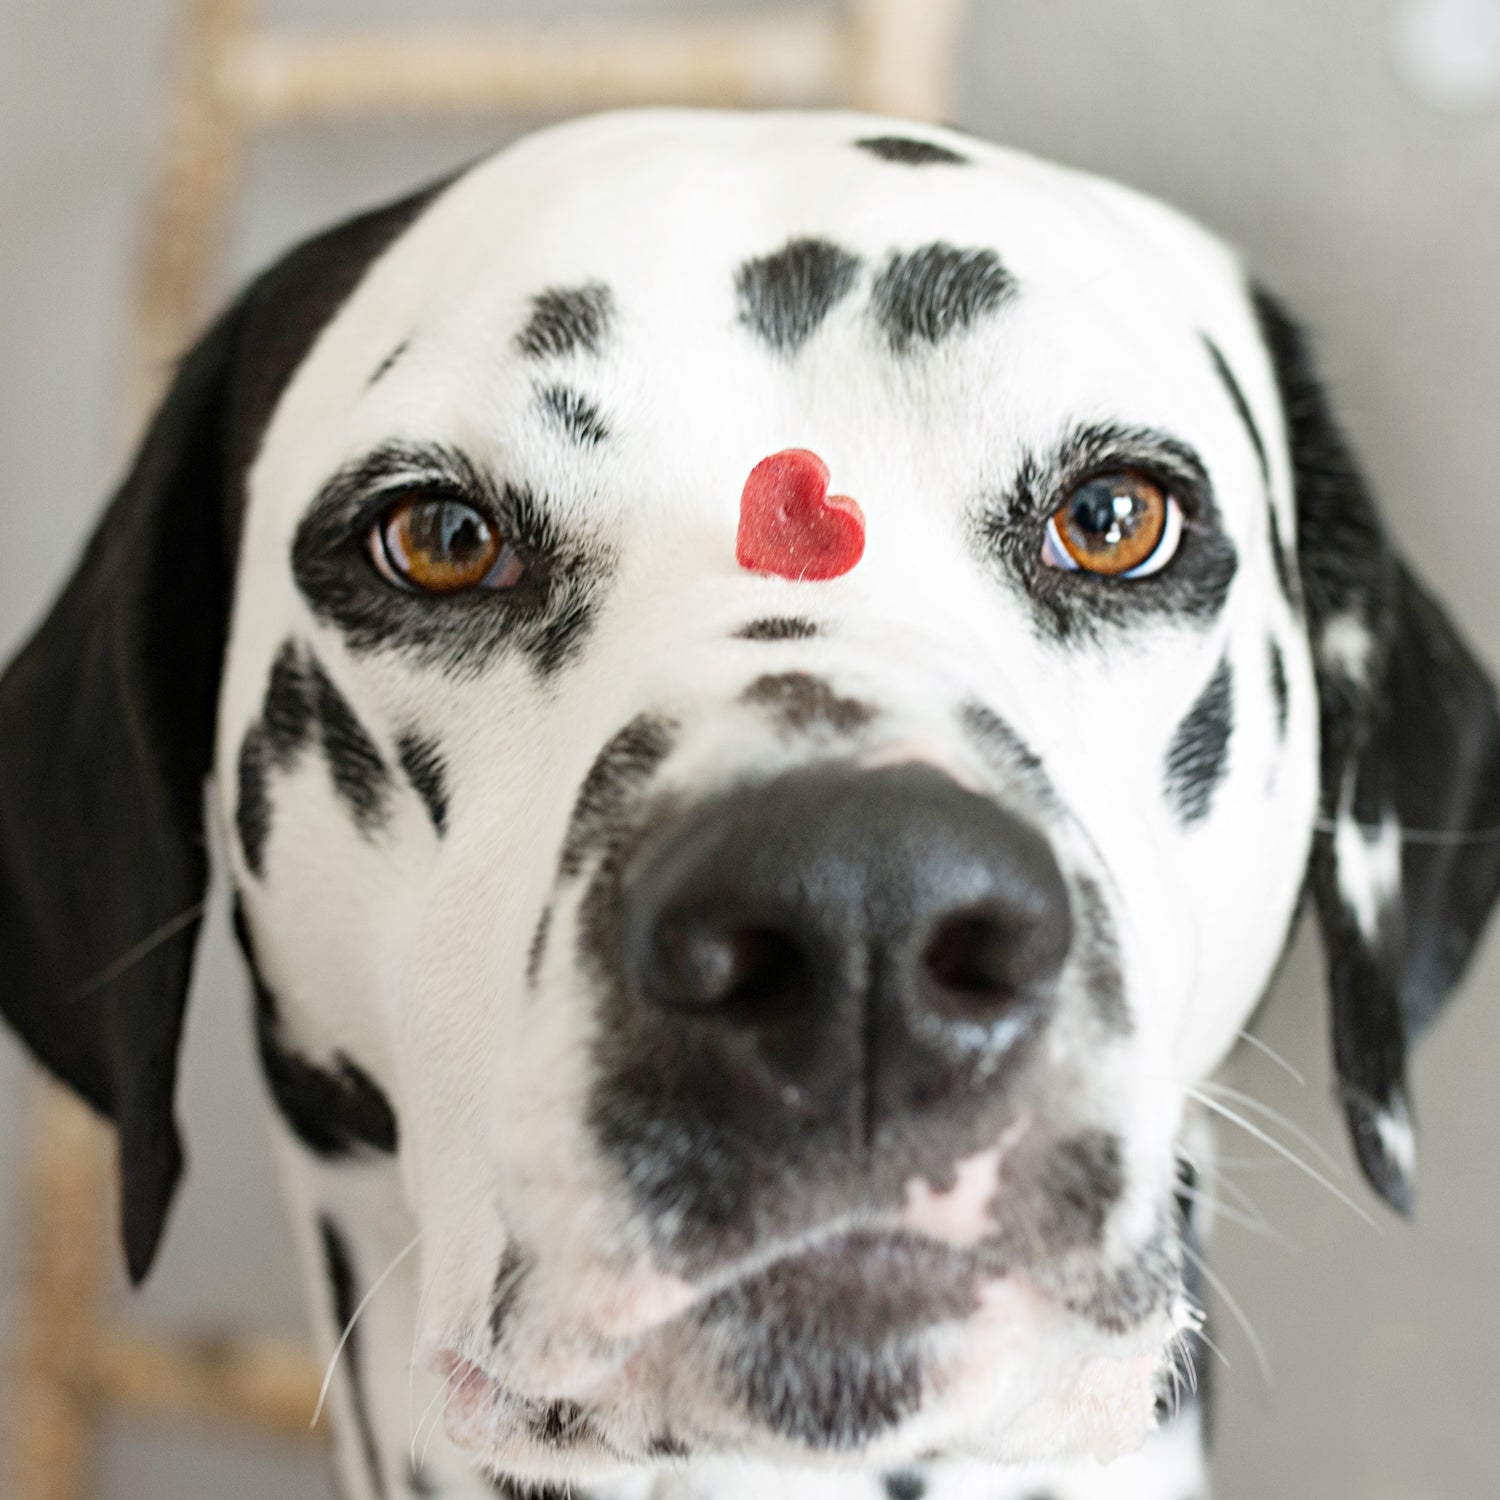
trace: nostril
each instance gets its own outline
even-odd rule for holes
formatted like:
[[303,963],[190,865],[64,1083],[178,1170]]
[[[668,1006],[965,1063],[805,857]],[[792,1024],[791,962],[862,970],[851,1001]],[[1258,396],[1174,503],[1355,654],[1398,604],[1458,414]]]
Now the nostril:
[[800,947],[788,933],[766,925],[743,925],[724,929],[667,920],[658,925],[654,945],[657,998],[661,1003],[687,1009],[741,1009],[758,1015],[787,997],[805,977],[806,963]]
[[966,915],[951,918],[941,924],[929,943],[923,959],[928,973],[945,990],[981,999],[1010,986],[1003,935],[994,919],[983,915]]
[[993,913],[970,911],[949,916],[938,924],[921,956],[929,1004],[962,1018],[993,1017],[1030,997],[1032,990],[1055,966],[1044,959],[1028,930]]

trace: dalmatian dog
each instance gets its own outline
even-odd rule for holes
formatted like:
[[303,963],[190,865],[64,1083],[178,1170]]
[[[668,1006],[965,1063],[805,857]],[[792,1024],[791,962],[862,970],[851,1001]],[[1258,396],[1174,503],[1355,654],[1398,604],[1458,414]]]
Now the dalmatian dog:
[[1338,1087],[1362,1170],[1390,1205],[1411,1208],[1415,1161],[1405,1057],[1458,980],[1500,885],[1500,724],[1490,683],[1390,546],[1291,319],[1207,232],[1135,192],[943,130],[852,114],[611,114],[550,130],[301,246],[256,280],[184,360],[129,473],[53,610],[0,683],[0,998],[24,1042],[119,1128],[125,1254],[136,1280],[150,1268],[182,1164],[172,1090],[212,821],[222,826],[265,1081],[349,1496],[580,1495],[591,1499],[1196,1500],[1205,1495],[1202,1232],[1194,1183],[1211,1158],[1202,1087],[1266,991],[1305,895],[1325,942]]

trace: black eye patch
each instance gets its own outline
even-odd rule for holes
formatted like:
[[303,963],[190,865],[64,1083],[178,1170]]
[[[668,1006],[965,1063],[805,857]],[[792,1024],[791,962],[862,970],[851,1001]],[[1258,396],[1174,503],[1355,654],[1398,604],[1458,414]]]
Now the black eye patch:
[[875,319],[887,337],[892,352],[902,356],[916,344],[934,345],[1000,307],[1017,294],[1016,282],[991,249],[962,249],[937,241],[908,254],[892,255],[872,288],[871,307]]
[[[614,564],[610,550],[565,535],[537,496],[525,485],[498,483],[458,450],[438,445],[389,445],[338,472],[328,481],[299,526],[292,547],[292,571],[300,591],[319,618],[339,626],[352,652],[391,650],[459,677],[479,675],[498,656],[514,652],[526,657],[538,676],[548,677],[572,659],[592,623],[603,584]],[[436,597],[398,588],[382,578],[368,554],[367,537],[383,508],[411,491],[428,491],[454,497],[480,512],[517,553],[526,569],[521,581],[503,590],[472,590]]]
[[[1237,552],[1222,527],[1205,466],[1191,446],[1157,430],[1102,424],[1072,428],[1049,452],[1024,454],[1005,493],[982,501],[972,521],[973,544],[983,560],[1002,569],[1025,590],[1035,605],[1038,630],[1058,641],[1101,638],[1104,632],[1143,620],[1179,619],[1208,624],[1222,609],[1237,569]],[[1047,521],[1074,488],[1097,474],[1140,471],[1173,497],[1183,511],[1182,537],[1175,555],[1158,573],[1138,579],[1115,578],[1050,566],[1042,560]]]

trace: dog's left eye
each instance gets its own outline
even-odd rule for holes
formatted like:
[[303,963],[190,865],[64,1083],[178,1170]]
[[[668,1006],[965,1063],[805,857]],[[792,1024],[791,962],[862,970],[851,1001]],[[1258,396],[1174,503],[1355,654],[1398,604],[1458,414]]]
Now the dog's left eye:
[[405,493],[387,506],[368,534],[369,551],[377,568],[391,583],[430,594],[447,595],[478,588],[505,589],[519,582],[525,572],[521,560],[483,513],[457,497],[439,494]]
[[1048,519],[1043,549],[1043,562],[1050,567],[1127,579],[1145,577],[1160,570],[1172,559],[1182,536],[1182,511],[1176,500],[1146,475],[1131,470],[1092,477],[1074,488]]

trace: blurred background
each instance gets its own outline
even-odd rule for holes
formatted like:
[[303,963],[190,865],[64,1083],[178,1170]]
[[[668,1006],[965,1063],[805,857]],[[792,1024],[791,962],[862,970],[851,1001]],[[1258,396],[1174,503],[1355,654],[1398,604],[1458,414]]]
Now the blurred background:
[[[1173,201],[1243,248],[1249,264],[1312,323],[1337,402],[1383,498],[1394,532],[1464,625],[1482,660],[1500,669],[1500,592],[1494,575],[1500,504],[1493,468],[1500,430],[1500,0],[972,0],[962,29],[955,123],[978,134],[1112,176]],[[1212,1263],[1267,1351],[1269,1382],[1246,1335],[1221,1303],[1215,1477],[1219,1499],[1437,1500],[1500,1492],[1500,945],[1490,938],[1446,1021],[1415,1061],[1421,1197],[1414,1227],[1386,1215],[1348,1172],[1340,1181],[1376,1214],[1378,1230],[1251,1142],[1220,1137],[1231,1178],[1263,1212],[1271,1233],[1219,1227]],[[7,658],[64,575],[121,462],[127,307],[144,190],[161,136],[172,18],[169,0],[2,0],[0,27],[0,653]],[[299,1286],[270,1163],[249,1049],[247,997],[218,913],[201,953],[180,1091],[191,1165],[162,1257],[126,1316],[158,1329],[246,1326],[297,1331]],[[496,146],[541,122],[522,119],[306,127],[262,138],[252,151],[235,218],[223,290],[306,232]],[[319,1450],[119,1420],[110,1426],[97,1493],[106,1500],[333,1495]],[[1333,1110],[1318,955],[1305,932],[1256,1029],[1307,1081],[1248,1051],[1231,1065],[1229,1078],[1312,1132],[1343,1165],[1351,1162]],[[729,8],[710,0],[278,0],[270,17],[294,28],[348,23],[702,14]],[[0,1036],[0,1337],[14,1324],[21,1209],[17,1195],[28,1073],[12,1040]]]

